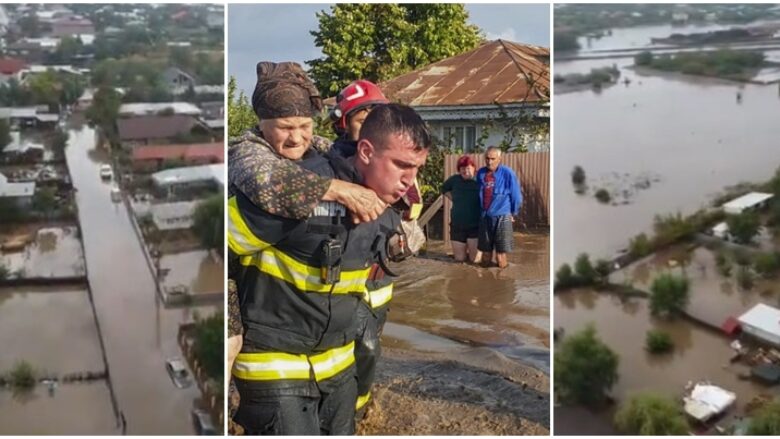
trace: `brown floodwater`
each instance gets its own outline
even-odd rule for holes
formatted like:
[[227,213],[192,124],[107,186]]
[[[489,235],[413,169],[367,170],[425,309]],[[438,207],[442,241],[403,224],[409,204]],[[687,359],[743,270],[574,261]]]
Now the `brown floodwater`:
[[[125,415],[129,434],[194,434],[190,412],[199,393],[195,385],[185,389],[175,388],[165,369],[165,359],[182,355],[176,339],[179,324],[192,320],[192,309],[165,309],[157,296],[153,279],[125,208],[122,204],[111,202],[110,195],[111,182],[100,181],[99,166],[107,160],[104,152],[96,148],[96,135],[94,130],[85,126],[70,130],[67,157],[75,188],[86,253],[86,261],[98,316],[103,333],[111,378],[116,393],[119,408]],[[222,311],[222,306],[208,307],[207,312]],[[86,413],[74,404],[74,409],[81,417]]]
[[179,285],[186,285],[192,294],[221,292],[224,288],[224,264],[210,256],[208,251],[204,250],[194,251],[163,255],[160,261],[160,268],[169,270],[161,284],[164,287]]
[[17,361],[26,360],[37,370],[50,372],[54,374],[64,374],[85,371],[100,371],[104,369],[97,330],[86,289],[70,287],[15,287],[0,289],[0,344],[4,352],[0,356],[0,373],[6,373]]
[[[739,380],[738,373],[747,372],[746,366],[728,362],[733,352],[729,346],[730,340],[719,333],[680,319],[672,321],[654,319],[649,313],[647,300],[640,298],[623,298],[586,289],[555,294],[555,327],[564,329],[564,337],[593,324],[601,340],[619,355],[619,380],[611,392],[620,403],[639,391],[649,391],[675,398],[681,398],[687,383],[705,380],[737,393],[736,408],[731,410],[731,415],[738,414],[755,395],[768,392],[768,388],[748,380]],[[673,353],[662,355],[651,355],[644,350],[645,335],[649,329],[662,329],[670,334],[675,344]],[[576,432],[580,426],[592,423],[581,411],[568,409],[556,410],[556,433]],[[608,424],[612,411],[605,411],[594,415],[603,418],[604,425]]]
[[689,280],[690,301],[686,309],[687,313],[699,320],[713,326],[720,327],[728,317],[738,317],[758,303],[765,303],[773,306],[777,304],[780,291],[780,282],[776,279],[768,280],[756,279],[755,284],[751,289],[745,290],[739,287],[734,276],[738,268],[732,261],[732,274],[727,278],[718,273],[715,261],[717,253],[705,247],[699,246],[691,249],[686,245],[676,245],[641,260],[613,274],[611,280],[616,283],[630,282],[633,286],[645,291],[649,291],[653,280],[662,273],[669,273],[686,276]]
[[549,235],[540,233],[516,234],[516,249],[510,256],[510,266],[503,270],[457,263],[444,255],[445,249],[434,245],[428,256],[415,258],[399,266],[400,278],[396,283],[386,337],[404,340],[415,349],[447,350],[448,344],[439,337],[468,346],[487,346],[511,358],[528,363],[549,373]]
[[103,379],[92,383],[60,384],[52,397],[45,386],[40,385],[30,394],[15,396],[9,391],[0,391],[0,433],[8,435],[118,435],[122,431],[117,426],[111,405],[109,391]]
[[60,277],[83,276],[85,271],[83,255],[77,227],[44,227],[39,229],[35,235],[35,239],[20,252],[11,252],[0,255],[1,259],[12,273],[22,271],[23,277],[27,278],[36,277]]
[[[780,132],[777,122],[780,106],[777,85],[744,84],[722,80],[672,74],[643,73],[632,69],[633,59],[556,62],[554,67],[556,74],[587,72],[592,68],[615,65],[621,70],[621,79],[631,79],[629,86],[621,83],[596,93],[590,89],[555,95],[555,207],[554,229],[556,234],[555,266],[573,262],[579,253],[587,252],[594,257],[610,257],[626,247],[630,238],[641,232],[651,233],[654,215],[681,212],[686,215],[706,205],[727,187],[744,181],[759,182],[767,180],[780,165],[776,142]],[[630,48],[649,38],[645,28],[615,29],[608,45]],[[585,170],[589,190],[583,195],[576,194],[569,175],[575,165]],[[618,201],[617,205],[599,203],[593,195],[598,188],[607,188]],[[735,102],[738,90],[742,96],[742,103]]]

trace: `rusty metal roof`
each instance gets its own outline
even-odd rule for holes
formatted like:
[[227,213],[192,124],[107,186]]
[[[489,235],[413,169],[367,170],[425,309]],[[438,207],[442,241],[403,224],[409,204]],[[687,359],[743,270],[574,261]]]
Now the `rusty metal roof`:
[[404,103],[413,106],[445,106],[507,104],[526,102],[539,102],[549,100],[549,49],[544,47],[521,44],[499,39],[485,43],[473,50],[429,65],[380,84],[381,88],[391,101]]

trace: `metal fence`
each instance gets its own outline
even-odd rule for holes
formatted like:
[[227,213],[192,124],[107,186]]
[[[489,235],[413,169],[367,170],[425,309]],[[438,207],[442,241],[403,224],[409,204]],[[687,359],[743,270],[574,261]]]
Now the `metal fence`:
[[[511,153],[503,153],[501,164],[511,168],[518,177],[522,188],[523,200],[521,211],[518,223],[520,227],[528,228],[549,227],[550,163],[550,152]],[[444,161],[444,176],[445,180],[457,172],[456,166],[458,158],[462,155],[446,155]],[[451,200],[444,198],[444,240],[449,242],[449,231]],[[469,154],[476,164],[478,170],[485,165],[484,154]]]

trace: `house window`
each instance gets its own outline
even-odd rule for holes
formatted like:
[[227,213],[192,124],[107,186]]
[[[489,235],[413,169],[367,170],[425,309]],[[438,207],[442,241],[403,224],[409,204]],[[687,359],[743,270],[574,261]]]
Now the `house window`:
[[449,143],[450,148],[461,150],[465,152],[471,152],[475,149],[476,143],[476,127],[472,125],[467,125],[463,126],[446,126],[442,128],[442,137],[444,141]]

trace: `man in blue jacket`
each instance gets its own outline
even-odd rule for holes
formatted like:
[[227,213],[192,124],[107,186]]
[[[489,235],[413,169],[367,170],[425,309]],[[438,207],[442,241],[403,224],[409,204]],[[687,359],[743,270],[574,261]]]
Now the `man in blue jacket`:
[[477,174],[477,180],[480,186],[480,201],[482,209],[478,235],[478,248],[482,252],[482,266],[488,266],[495,250],[496,260],[500,268],[504,268],[508,265],[507,253],[512,252],[514,216],[519,215],[522,202],[522,193],[517,177],[511,168],[501,165],[501,151],[498,147],[492,146],[487,149],[485,154],[486,166],[480,169]]

